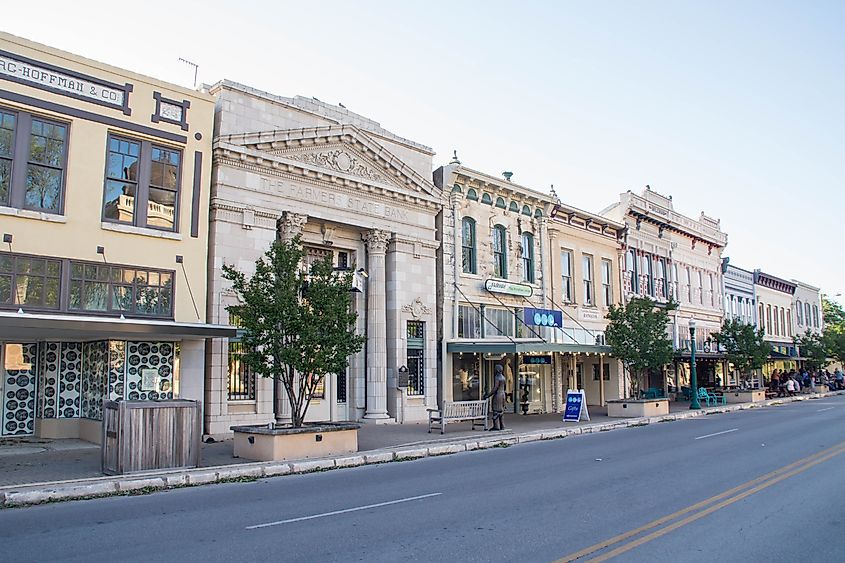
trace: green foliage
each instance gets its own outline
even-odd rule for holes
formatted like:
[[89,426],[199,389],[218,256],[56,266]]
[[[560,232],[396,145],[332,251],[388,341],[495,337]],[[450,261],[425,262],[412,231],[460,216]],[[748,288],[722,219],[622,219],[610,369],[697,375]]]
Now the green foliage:
[[667,332],[669,317],[668,312],[676,308],[676,304],[672,301],[665,306],[657,306],[654,301],[646,297],[634,297],[624,306],[611,306],[606,318],[610,321],[605,332],[607,342],[611,346],[613,355],[621,360],[627,369],[635,375],[632,379],[632,390],[636,397],[639,390],[640,377],[647,369],[659,369],[673,359],[672,343]]
[[729,319],[724,322],[721,330],[713,335],[714,340],[724,348],[727,360],[744,376],[750,375],[751,371],[762,368],[771,352],[771,346],[764,341],[764,331],[754,326],[735,319]]
[[833,333],[845,333],[845,310],[842,305],[829,299],[824,295],[822,295],[822,308],[825,331],[829,331]]
[[305,254],[298,236],[290,242],[276,241],[262,258],[256,262],[255,275],[248,277],[231,266],[224,266],[223,277],[230,281],[240,301],[239,305],[228,307],[228,311],[237,317],[245,332],[243,341],[247,350],[244,360],[257,376],[278,379],[283,385],[290,405],[293,427],[302,427],[312,394],[326,376],[345,372],[349,356],[359,352],[366,338],[355,334],[356,313],[351,308],[352,272],[335,272],[330,258],[316,262],[307,270],[303,266]]
[[794,341],[800,352],[800,356],[804,358],[806,367],[811,370],[816,370],[828,364],[828,354],[826,338],[821,335],[811,332],[809,332],[803,335],[794,337]]
[[842,363],[845,363],[845,331],[841,332],[836,332],[826,328],[823,340],[829,358],[832,358]]

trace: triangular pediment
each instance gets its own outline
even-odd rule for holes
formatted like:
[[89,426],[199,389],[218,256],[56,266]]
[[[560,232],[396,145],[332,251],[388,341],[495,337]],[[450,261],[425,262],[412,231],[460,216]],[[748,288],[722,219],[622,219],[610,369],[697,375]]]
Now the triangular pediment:
[[264,155],[270,160],[295,163],[312,170],[323,170],[330,174],[409,196],[439,199],[440,193],[430,180],[423,177],[385,147],[354,126],[344,125],[293,130],[273,131],[228,136],[220,140],[228,144],[241,146],[253,153]]

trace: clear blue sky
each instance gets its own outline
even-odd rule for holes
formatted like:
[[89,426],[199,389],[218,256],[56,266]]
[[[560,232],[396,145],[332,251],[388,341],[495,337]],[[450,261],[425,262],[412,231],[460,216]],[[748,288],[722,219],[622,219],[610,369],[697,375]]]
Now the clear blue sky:
[[512,169],[515,181],[544,191],[553,183],[564,202],[596,212],[616,199],[619,192],[648,185],[673,197],[678,211],[695,216],[701,211],[721,219],[732,263],[817,285],[830,294],[845,293],[845,253],[841,251],[845,194],[845,2],[717,1],[706,2],[660,1],[505,2],[485,1],[208,2],[172,1],[129,4],[50,1],[6,5],[1,25],[6,31],[133,70],[189,85],[193,74],[176,60],[180,56],[200,63],[199,81],[211,83],[225,77],[282,95],[300,94],[347,106],[401,135],[434,147],[437,165],[446,163],[454,148],[465,165],[494,174]]

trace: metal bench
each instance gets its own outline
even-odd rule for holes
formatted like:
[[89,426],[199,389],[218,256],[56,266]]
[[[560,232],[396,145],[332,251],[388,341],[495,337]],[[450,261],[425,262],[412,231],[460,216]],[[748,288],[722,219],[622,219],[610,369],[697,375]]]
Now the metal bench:
[[480,400],[478,401],[466,401],[444,402],[440,409],[427,409],[429,418],[429,427],[428,432],[431,433],[433,428],[439,425],[440,433],[444,435],[446,424],[461,421],[471,421],[473,431],[478,423],[482,425],[485,431],[488,427],[487,415],[488,416],[488,400]]

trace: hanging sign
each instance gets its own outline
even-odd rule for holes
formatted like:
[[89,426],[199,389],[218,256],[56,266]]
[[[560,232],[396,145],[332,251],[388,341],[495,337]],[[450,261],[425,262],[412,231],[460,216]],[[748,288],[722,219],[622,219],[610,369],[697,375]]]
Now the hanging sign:
[[579,422],[582,419],[589,421],[590,419],[586,403],[586,398],[583,390],[569,390],[567,392],[565,408],[563,416],[563,421]]
[[563,316],[562,311],[530,308],[524,308],[524,321],[526,325],[540,326],[561,327],[563,326]]
[[494,279],[487,279],[485,283],[485,289],[490,292],[499,293],[524,297],[531,297],[533,294],[533,288],[528,285],[500,280]]

